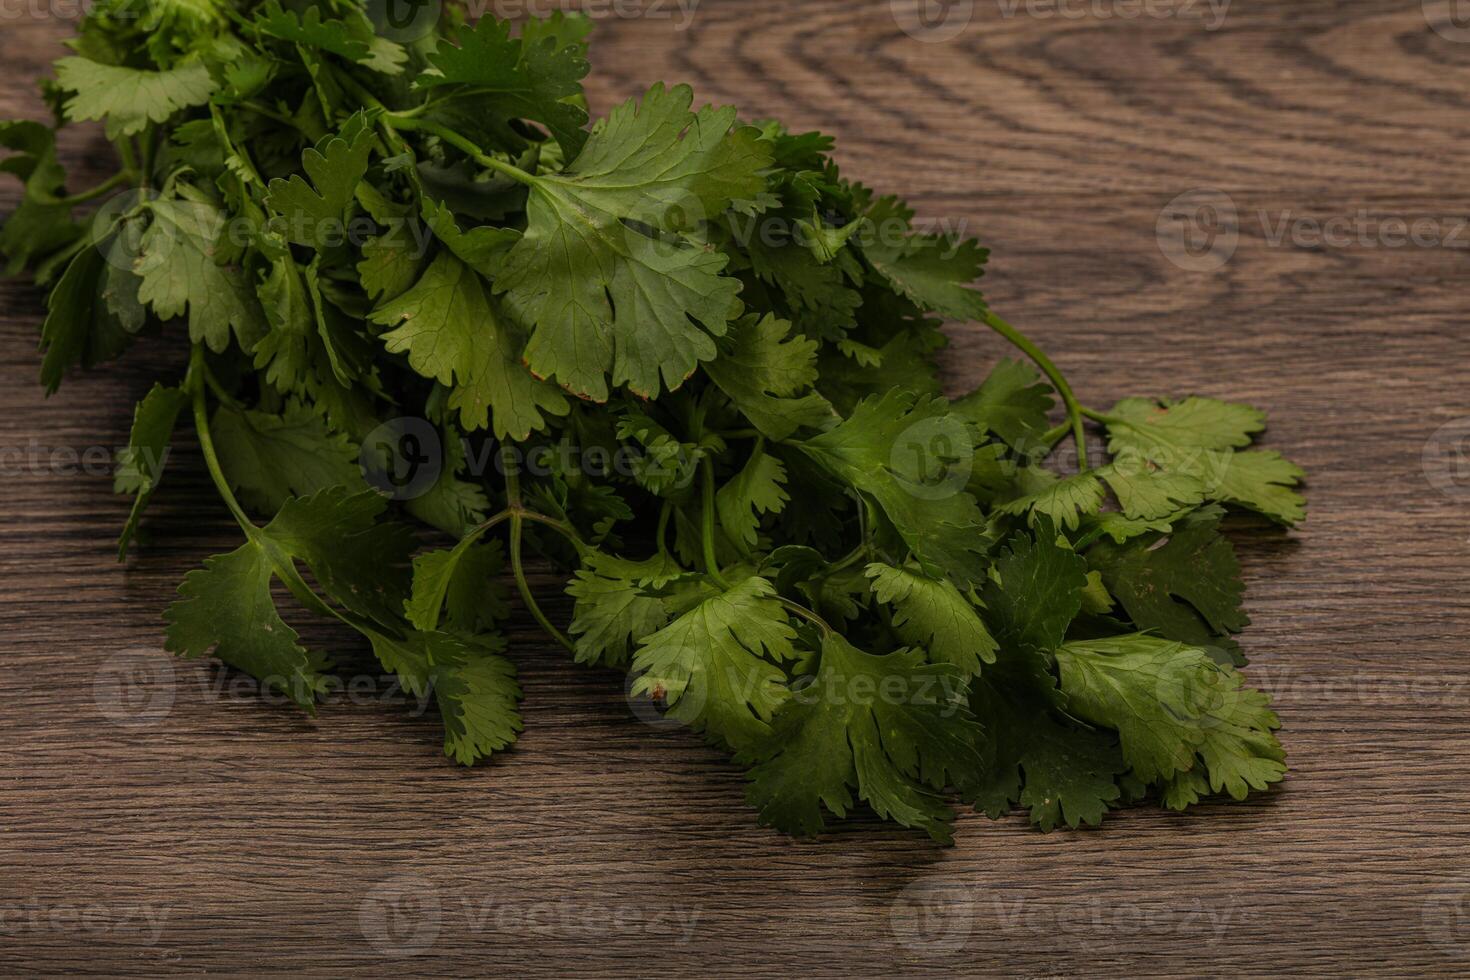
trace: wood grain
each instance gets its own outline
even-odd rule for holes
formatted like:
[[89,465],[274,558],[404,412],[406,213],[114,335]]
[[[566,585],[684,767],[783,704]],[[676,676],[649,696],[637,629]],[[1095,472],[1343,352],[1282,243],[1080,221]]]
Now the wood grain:
[[[87,475],[41,452],[123,444],[133,402],[178,354],[155,346],[42,398],[34,349],[42,297],[17,283],[0,286],[0,447],[6,459],[0,553],[6,699],[0,718],[0,969],[17,975],[295,972],[549,976],[672,975],[1463,975],[1470,967],[1470,591],[1470,500],[1465,484],[1426,479],[1426,443],[1440,427],[1470,415],[1464,287],[1470,257],[1463,163],[1470,136],[1470,45],[1430,28],[1440,8],[1385,0],[1236,1],[1213,31],[1197,18],[1127,16],[1128,0],[1071,18],[979,0],[958,37],[929,44],[903,33],[887,0],[704,0],[686,31],[655,17],[604,20],[597,35],[592,100],[601,109],[659,79],[692,81],[701,97],[835,134],[848,174],[910,198],[925,218],[962,222],[994,249],[988,288],[993,304],[1045,344],[1091,404],[1135,393],[1196,393],[1252,401],[1271,412],[1269,442],[1309,469],[1311,516],[1299,533],[1247,532],[1240,541],[1253,624],[1243,636],[1255,680],[1275,693],[1294,773],[1281,792],[1179,816],[1145,808],[1116,814],[1098,832],[1037,834],[1019,818],[960,817],[955,848],[857,820],[811,843],[756,828],[737,771],[687,733],[651,729],[630,715],[617,677],[574,669],[521,618],[511,636],[527,690],[526,733],[517,749],[489,767],[461,772],[439,756],[437,723],[383,688],[331,701],[315,720],[266,702],[211,667],[170,663],[160,648],[159,612],[185,569],[233,538],[192,453],[182,454],[148,522],[149,546],[121,567],[111,545],[126,511],[104,475]],[[1163,257],[1156,228],[1167,202],[1196,188],[1227,195],[1238,215],[1239,245],[1221,268],[1191,273]],[[7,20],[0,48],[9,72],[0,115],[43,116],[27,81],[42,75],[69,26],[57,18]],[[1441,243],[1391,247],[1377,230],[1345,245],[1271,234],[1281,219],[1359,217],[1376,229],[1387,219],[1434,221]],[[945,369],[955,391],[976,382],[1002,347],[980,328],[956,325]],[[108,150],[98,135],[78,128],[62,144],[80,184],[104,172]],[[1459,460],[1430,449],[1433,473]],[[360,657],[344,636],[322,639]]]

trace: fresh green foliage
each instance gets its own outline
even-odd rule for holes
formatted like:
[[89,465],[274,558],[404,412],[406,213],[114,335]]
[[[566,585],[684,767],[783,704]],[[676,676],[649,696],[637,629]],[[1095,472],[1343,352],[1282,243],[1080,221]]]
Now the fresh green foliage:
[[[470,26],[451,7],[422,39],[381,37],[361,0],[99,0],[49,90],[57,122],[0,121],[1,170],[19,180],[20,200],[0,230],[6,267],[48,287],[40,373],[47,391],[146,337],[179,353],[137,407],[115,484],[132,501],[119,549],[138,540],[177,434],[190,429],[243,544],[188,573],[167,616],[167,648],[189,658],[215,656],[311,710],[341,666],[291,625],[308,615],[338,623],[410,691],[438,704],[447,756],[466,766],[510,746],[521,729],[516,660],[499,628],[512,613],[506,572],[524,610],[580,663],[624,673],[638,714],[693,728],[749,769],[748,798],[764,824],[807,835],[860,807],[948,842],[955,800],[998,818],[1021,805],[1040,829],[1098,823],[1110,809],[1150,794],[1170,808],[1266,788],[1286,772],[1267,696],[1245,685],[1239,565],[1223,529],[1232,510],[1291,526],[1304,517],[1299,469],[1272,451],[1249,448],[1265,425],[1259,410],[1207,398],[1125,399],[1106,412],[1085,408],[1051,359],[991,310],[975,287],[988,255],[975,241],[920,231],[909,207],[843,178],[826,136],[741,120],[734,107],[698,106],[689,87],[656,85],[588,125],[586,18],[559,16],[514,28],[489,16]],[[948,401],[936,372],[944,319],[983,322],[1028,358],[999,360],[977,389]],[[122,165],[101,185],[75,191],[56,153],[56,128],[99,120]],[[532,591],[527,552],[563,573],[573,609],[564,633]]]

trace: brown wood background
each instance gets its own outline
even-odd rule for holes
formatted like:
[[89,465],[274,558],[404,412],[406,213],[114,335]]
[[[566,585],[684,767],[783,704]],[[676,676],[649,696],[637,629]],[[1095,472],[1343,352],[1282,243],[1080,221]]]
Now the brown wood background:
[[[1131,394],[1196,393],[1251,401],[1271,411],[1269,442],[1309,468],[1311,516],[1299,533],[1243,536],[1254,679],[1276,695],[1294,774],[1278,793],[1180,816],[1146,808],[1116,814],[1097,832],[1037,834],[1023,820],[962,815],[952,850],[901,830],[855,821],[811,843],[757,828],[737,771],[687,733],[652,729],[631,716],[617,678],[575,669],[521,617],[511,636],[527,693],[521,745],[487,768],[460,771],[440,755],[438,726],[379,685],[308,720],[203,665],[172,664],[161,650],[160,613],[185,569],[235,539],[194,454],[182,451],[151,514],[149,547],[120,567],[112,551],[127,505],[65,455],[124,443],[133,402],[178,355],[154,346],[43,399],[34,349],[43,297],[19,283],[0,285],[2,700],[0,710],[0,970],[23,974],[305,971],[506,975],[821,975],[1462,974],[1470,970],[1470,559],[1470,470],[1459,472],[1455,420],[1467,418],[1470,38],[1438,0],[1235,0],[1220,23],[1204,4],[1051,6],[952,0],[949,10],[972,18],[954,39],[927,43],[904,34],[888,0],[704,0],[681,32],[682,15],[605,18],[594,45],[593,108],[601,110],[657,79],[692,81],[701,97],[835,134],[849,174],[910,198],[924,218],[964,222],[994,249],[987,291],[996,307],[1048,346],[1089,404]],[[1220,269],[1188,272],[1165,259],[1156,232],[1161,210],[1180,193],[1201,188],[1228,195],[1239,213],[1239,247]],[[0,116],[43,115],[31,84],[62,51],[65,16],[32,17],[17,3],[4,8]],[[958,326],[945,364],[956,392],[977,381],[1003,347],[979,327]],[[1321,244],[1299,234],[1272,242],[1279,221],[1364,217],[1366,240]],[[108,149],[96,132],[68,131],[64,155],[82,186],[106,171]],[[1441,243],[1390,245],[1391,219],[1425,220]]]

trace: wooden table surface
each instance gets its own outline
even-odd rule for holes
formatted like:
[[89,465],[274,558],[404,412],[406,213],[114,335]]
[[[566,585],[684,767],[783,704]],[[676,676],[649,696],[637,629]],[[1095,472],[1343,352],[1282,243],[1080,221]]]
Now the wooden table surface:
[[[964,225],[993,248],[987,291],[996,308],[1041,340],[1091,404],[1130,394],[1194,393],[1249,401],[1270,410],[1268,442],[1309,469],[1310,520],[1295,534],[1249,533],[1239,540],[1248,588],[1250,676],[1275,695],[1294,772],[1277,793],[1179,815],[1143,807],[1113,815],[1099,831],[1038,834],[1023,818],[960,817],[955,848],[861,820],[807,843],[757,828],[738,771],[688,733],[650,728],[631,714],[618,677],[574,668],[520,616],[511,637],[526,689],[526,735],[496,764],[466,772],[441,757],[438,724],[371,675],[309,720],[210,665],[174,663],[161,650],[160,612],[185,570],[235,538],[192,450],[182,449],[148,520],[150,546],[121,566],[112,553],[128,504],[110,493],[105,459],[125,440],[133,402],[176,354],[156,345],[42,398],[35,347],[42,296],[17,282],[0,285],[0,456],[4,477],[0,546],[5,706],[0,711],[0,970],[21,974],[305,971],[508,976],[805,975],[1462,974],[1470,970],[1470,473],[1457,464],[1470,428],[1469,266],[1470,34],[1439,0],[1237,0],[1226,9],[1200,0],[953,0],[919,23],[901,0],[704,0],[688,20],[672,3],[626,2],[597,31],[590,94],[599,111],[657,79],[692,81],[701,97],[834,134],[848,174],[910,198],[924,218]],[[65,16],[32,17],[15,4],[3,25],[0,116],[44,114],[29,85],[62,50]],[[1003,348],[979,327],[959,325],[944,363],[954,392],[975,383]],[[109,150],[98,133],[78,127],[62,143],[81,186],[105,171]],[[1219,218],[1224,237],[1202,238],[1201,223]]]

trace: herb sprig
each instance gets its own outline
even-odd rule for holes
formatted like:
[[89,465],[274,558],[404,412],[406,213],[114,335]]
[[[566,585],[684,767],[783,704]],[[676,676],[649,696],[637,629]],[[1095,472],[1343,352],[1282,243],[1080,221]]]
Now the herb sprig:
[[[726,749],[749,770],[748,798],[765,824],[808,835],[859,806],[947,842],[955,798],[998,818],[1019,802],[1042,829],[1097,823],[1108,809],[1151,796],[1178,810],[1216,793],[1240,799],[1285,774],[1268,697],[1242,683],[1240,570],[1220,523],[1228,510],[1250,510],[1288,527],[1304,517],[1299,468],[1251,444],[1266,422],[1256,409],[1206,398],[1126,399],[1104,411],[1084,406],[1052,359],[989,308],[974,287],[987,256],[972,240],[918,230],[908,207],[841,176],[826,136],[740,120],[733,107],[696,107],[689,87],[657,85],[587,126],[587,20],[563,15],[513,28],[488,16],[471,26],[451,8],[421,38],[387,38],[357,0],[99,0],[44,89],[55,123],[0,122],[1,168],[23,181],[24,195],[0,232],[9,271],[50,287],[40,375],[51,392],[71,369],[107,362],[145,334],[178,351],[176,366],[139,403],[116,488],[135,499],[119,550],[139,535],[176,429],[193,425],[210,475],[244,542],[188,574],[167,614],[167,648],[186,658],[214,655],[310,709],[327,687],[330,658],[304,644],[285,616],[312,613],[353,629],[412,693],[437,699],[449,756],[466,765],[511,745],[521,728],[515,662],[498,627],[509,613],[503,565],[530,614],[579,662],[632,673],[631,690]],[[935,374],[942,319],[982,322],[1019,349],[972,393],[947,401]],[[96,187],[73,192],[55,147],[59,127],[100,120],[121,167]],[[528,550],[566,569],[574,617],[560,626],[541,607],[524,570]],[[424,551],[419,527],[436,528],[447,543]],[[1089,426],[1101,426],[1106,453],[1089,453]],[[278,608],[279,584],[300,608]]]

